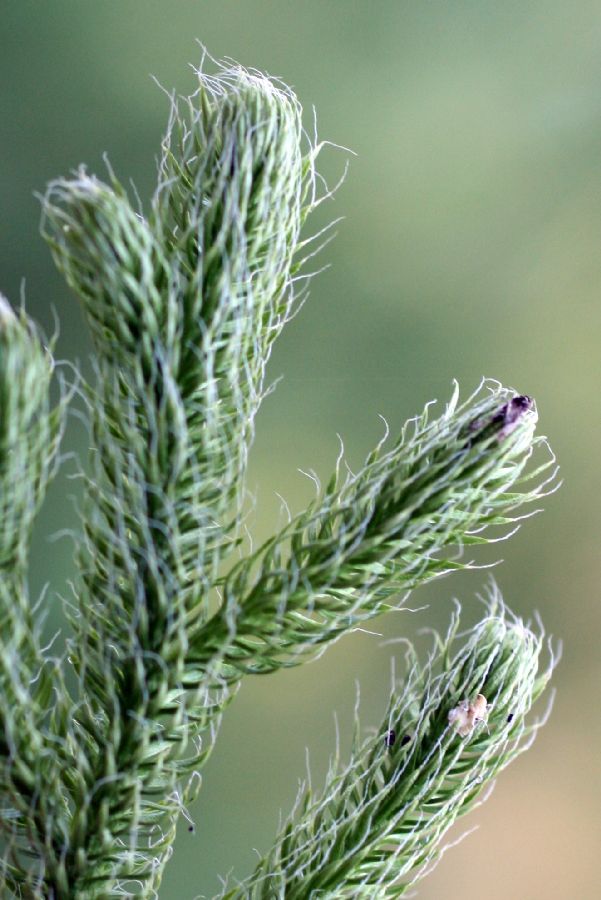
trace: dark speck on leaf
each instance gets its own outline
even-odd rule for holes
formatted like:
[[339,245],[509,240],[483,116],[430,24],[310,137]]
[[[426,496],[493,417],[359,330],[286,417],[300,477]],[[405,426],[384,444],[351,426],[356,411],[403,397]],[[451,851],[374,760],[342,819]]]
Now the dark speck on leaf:
[[513,398],[505,404],[493,419],[493,423],[502,425],[499,435],[499,439],[506,437],[516,428],[524,414],[533,408],[533,399],[526,395],[520,395]]
[[411,739],[410,735],[404,735],[402,739],[401,740],[401,746],[405,746],[407,744],[411,741]]
[[497,412],[489,419],[476,419],[470,423],[469,431],[483,431],[482,437],[490,435],[490,429],[497,432],[498,441],[504,439],[517,427],[524,415],[532,409],[534,405],[533,399],[527,395],[517,395],[501,406]]
[[514,714],[512,713],[510,713],[507,718],[507,722],[510,723],[511,723],[514,717]]
[[394,729],[390,729],[390,730],[386,732],[385,741],[386,747],[391,748],[394,744],[396,740],[396,733]]

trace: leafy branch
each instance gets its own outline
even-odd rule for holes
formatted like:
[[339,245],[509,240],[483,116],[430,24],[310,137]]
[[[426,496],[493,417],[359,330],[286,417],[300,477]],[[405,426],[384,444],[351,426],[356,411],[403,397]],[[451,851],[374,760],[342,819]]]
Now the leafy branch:
[[[546,686],[557,659],[551,647],[548,662],[538,671],[544,634],[534,632],[507,610],[498,591],[493,587],[485,618],[466,635],[458,635],[459,617],[457,611],[446,636],[433,635],[433,648],[423,666],[411,644],[406,650],[406,678],[395,681],[386,713],[377,733],[363,741],[356,739],[349,763],[343,765],[337,756],[332,762],[323,794],[315,797],[309,785],[300,789],[294,812],[280,832],[271,851],[261,860],[252,876],[238,887],[221,893],[226,900],[282,897],[298,900],[313,898],[388,898],[402,897],[442,853],[440,841],[455,821],[482,801],[497,774],[529,746],[541,722],[526,724],[525,717]],[[485,700],[488,713],[462,736],[453,722],[453,711],[477,695]]]
[[[439,575],[467,567],[465,548],[507,536],[555,483],[554,459],[536,432],[535,402],[490,382],[460,404],[457,390],[438,418],[428,406],[390,445],[381,440],[356,474],[344,469],[342,453],[331,478],[312,503],[254,553],[232,563],[239,541],[246,466],[272,345],[305,296],[307,277],[301,267],[324,239],[324,231],[308,239],[301,230],[310,213],[329,195],[315,169],[320,148],[303,133],[301,107],[290,89],[257,72],[225,65],[212,77],[199,70],[197,91],[190,98],[173,99],[150,210],[136,209],[111,169],[106,183],[82,169],[52,183],[43,199],[43,232],[58,266],[82,305],[94,342],[96,380],[84,389],[90,421],[91,454],[87,471],[75,603],[66,611],[70,627],[65,660],[42,648],[25,578],[31,526],[56,465],[67,394],[53,407],[49,398],[54,366],[50,349],[27,317],[0,300],[0,773],[3,887],[19,899],[72,900],[118,896],[155,897],[172,848],[178,816],[200,787],[199,771],[212,749],[221,716],[243,676],[297,664],[367,619],[398,606],[398,597]],[[541,639],[512,620],[498,597],[494,608],[450,663],[449,650],[457,622],[422,669],[413,657],[405,684],[394,690],[387,719],[412,737],[383,750],[381,737],[356,746],[349,768],[333,771],[318,806],[305,794],[298,814],[238,896],[397,896],[418,865],[436,857],[438,841],[457,815],[473,804],[480,787],[516,754],[525,714],[548,677],[535,675]],[[469,724],[466,754],[448,717],[450,703]],[[490,705],[489,729],[471,729],[482,694]],[[498,718],[509,703],[514,711],[511,729]]]
[[375,448],[358,473],[341,476],[341,462],[320,497],[254,554],[242,559],[223,579],[223,607],[204,627],[192,647],[192,661],[208,664],[213,653],[224,662],[226,677],[234,679],[247,672],[266,672],[301,661],[298,656],[390,608],[389,599],[448,572],[471,566],[456,555],[459,548],[492,540],[491,527],[512,527],[521,519],[517,509],[541,498],[556,478],[552,455],[527,470],[531,456],[548,444],[533,435],[537,416],[530,398],[516,398],[524,402],[519,416],[515,414],[516,396],[497,385],[489,385],[459,406],[457,389],[442,416],[430,421],[430,410],[406,424],[394,446],[385,453],[382,443]]

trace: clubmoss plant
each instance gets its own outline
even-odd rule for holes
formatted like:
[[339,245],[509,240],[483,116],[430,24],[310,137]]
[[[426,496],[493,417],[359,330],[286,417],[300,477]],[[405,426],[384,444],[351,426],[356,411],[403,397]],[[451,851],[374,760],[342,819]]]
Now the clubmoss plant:
[[[0,299],[0,771],[3,896],[51,900],[157,895],[182,810],[197,794],[200,770],[214,744],[221,715],[243,677],[301,663],[356,626],[398,605],[407,592],[437,576],[467,567],[460,551],[510,531],[554,482],[555,468],[543,438],[535,436],[537,412],[533,400],[488,381],[462,403],[457,389],[437,417],[430,407],[402,427],[397,440],[379,442],[355,475],[339,462],[319,496],[254,553],[232,562],[232,550],[239,550],[247,460],[273,342],[301,303],[308,282],[302,266],[323,238],[300,235],[306,219],[325,197],[315,166],[320,149],[303,131],[300,104],[287,86],[240,66],[224,65],[212,77],[198,70],[198,89],[189,99],[173,100],[155,191],[147,211],[135,208],[111,169],[106,183],[82,170],[51,184],[43,200],[43,232],[58,266],[81,303],[93,338],[96,379],[85,388],[92,449],[86,469],[75,603],[65,609],[70,628],[64,660],[41,648],[40,625],[27,596],[27,552],[32,523],[55,468],[68,394],[51,406],[52,351],[29,320]],[[394,681],[387,716],[374,737],[356,740],[348,764],[334,763],[321,796],[302,790],[295,812],[249,880],[222,892],[227,898],[399,897],[440,854],[440,840],[455,819],[475,804],[501,768],[526,746],[536,727],[524,719],[548,681],[554,655],[538,669],[543,636],[513,617],[493,588],[484,620],[469,634],[457,635],[458,615],[422,665],[410,647],[404,678]]]
[[[434,635],[432,652],[422,666],[411,644],[406,651],[406,677],[394,681],[388,708],[381,726],[373,736],[355,742],[350,762],[343,766],[337,758],[333,761],[323,793],[315,798],[307,785],[300,790],[294,815],[284,826],[271,851],[260,862],[252,876],[240,886],[223,894],[229,899],[283,897],[299,900],[309,897],[371,898],[402,896],[441,855],[441,838],[458,817],[477,804],[498,772],[529,745],[523,738],[533,735],[538,725],[525,726],[524,717],[546,685],[555,661],[551,652],[549,665],[538,675],[542,635],[533,633],[508,611],[496,589],[492,590],[486,617],[470,632],[457,640],[459,617],[457,610],[447,636]],[[489,713],[462,733],[454,726],[452,714],[467,698],[480,695],[486,699]]]

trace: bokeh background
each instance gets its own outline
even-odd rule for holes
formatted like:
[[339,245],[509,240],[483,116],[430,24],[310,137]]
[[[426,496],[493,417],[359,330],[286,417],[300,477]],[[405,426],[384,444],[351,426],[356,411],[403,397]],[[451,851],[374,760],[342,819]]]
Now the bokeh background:
[[[505,561],[495,572],[508,602],[526,617],[538,608],[549,631],[563,639],[566,651],[555,680],[557,695],[553,715],[533,750],[502,775],[492,799],[464,823],[481,827],[447,855],[418,891],[425,898],[553,900],[599,896],[599,537],[601,521],[599,451],[601,224],[601,6],[594,0],[403,2],[200,0],[4,0],[0,14],[0,290],[17,303],[24,284],[28,308],[47,330],[53,330],[53,306],[61,322],[58,355],[88,367],[89,344],[78,308],[56,272],[38,232],[39,204],[33,193],[82,162],[101,175],[105,151],[122,180],[132,177],[142,198],[152,190],[157,149],[167,116],[167,100],[149,76],[185,93],[195,85],[188,63],[199,62],[198,37],[216,57],[227,55],[280,76],[293,85],[307,110],[308,127],[316,106],[320,136],[355,150],[346,182],[324,213],[345,218],[320,260],[332,266],[315,280],[309,302],[282,338],[271,360],[271,377],[285,376],[260,413],[249,483],[256,497],[255,536],[266,536],[278,522],[280,492],[296,510],[311,497],[311,485],[296,470],[312,468],[325,477],[333,465],[341,432],[351,461],[358,462],[381,434],[380,412],[394,429],[432,398],[447,399],[453,376],[470,392],[485,373],[536,397],[542,424],[561,462],[564,486],[510,543],[494,549]],[[183,827],[161,895],[166,900],[186,900],[218,890],[217,874],[246,875],[291,804],[309,749],[313,778],[318,785],[334,742],[334,710],[347,739],[358,679],[364,725],[376,725],[388,693],[391,650],[377,636],[361,634],[340,641],[316,664],[246,683],[226,717],[216,752],[207,768],[193,836]],[[73,572],[69,540],[47,541],[47,533],[75,527],[74,484],[65,475],[53,487],[35,538],[33,585],[65,593]],[[487,573],[473,572],[421,588],[410,605],[431,607],[426,612],[397,614],[373,627],[385,636],[410,635],[426,623],[445,627],[454,594],[463,600],[470,620]],[[324,153],[323,169],[332,180],[344,167],[345,153],[331,149]],[[66,448],[85,453],[85,430],[73,419]]]

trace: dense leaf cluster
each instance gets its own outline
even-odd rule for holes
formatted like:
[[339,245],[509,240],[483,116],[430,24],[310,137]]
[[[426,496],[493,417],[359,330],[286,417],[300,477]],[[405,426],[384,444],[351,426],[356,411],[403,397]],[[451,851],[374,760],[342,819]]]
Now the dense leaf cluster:
[[[318,150],[303,133],[300,105],[289,88],[234,65],[209,76],[199,71],[197,92],[173,104],[162,150],[157,188],[147,212],[136,208],[111,171],[106,183],[82,170],[51,184],[43,201],[43,231],[60,270],[81,302],[94,342],[97,379],[86,387],[92,450],[86,474],[75,605],[69,609],[68,653],[63,661],[42,650],[26,587],[27,550],[32,524],[55,466],[66,402],[50,403],[53,356],[27,317],[0,300],[0,769],[3,889],[20,898],[53,900],[156,895],[183,806],[193,798],[224,707],[243,676],[294,665],[352,628],[398,604],[400,595],[434,577],[466,566],[459,552],[513,527],[523,506],[541,497],[552,474],[552,460],[529,464],[544,441],[535,437],[536,411],[533,402],[491,382],[460,404],[457,390],[438,418],[429,409],[403,427],[397,440],[377,445],[357,474],[344,473],[342,461],[315,500],[253,554],[232,563],[229,554],[239,543],[246,463],[272,345],[302,298],[300,265],[312,251],[300,229],[320,200],[315,165]],[[322,799],[303,794],[298,810],[250,881],[231,894],[242,897],[383,897],[400,895],[418,868],[437,855],[439,838],[522,746],[525,716],[548,676],[536,674],[541,638],[511,619],[498,597],[496,606],[451,659],[449,634],[422,667],[412,655],[406,682],[394,686],[386,728],[410,741],[377,738],[356,745],[350,765],[333,770]],[[463,740],[448,721],[448,710],[480,693],[491,703],[490,723]],[[76,690],[64,686],[68,670]]]

